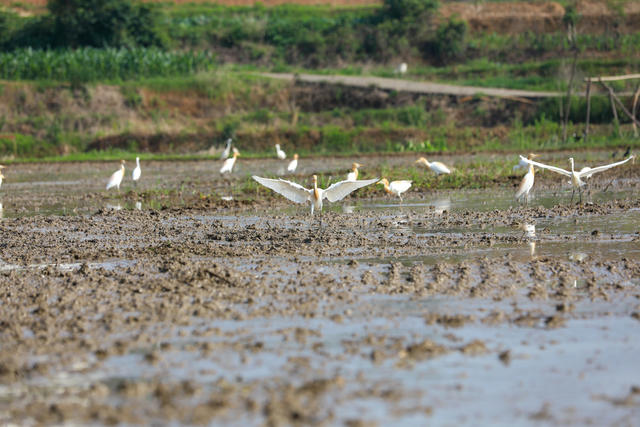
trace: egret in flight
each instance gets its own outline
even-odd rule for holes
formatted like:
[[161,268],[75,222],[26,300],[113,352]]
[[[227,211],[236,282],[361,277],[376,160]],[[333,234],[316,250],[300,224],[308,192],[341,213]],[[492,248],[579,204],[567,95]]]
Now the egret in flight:
[[534,184],[534,174],[535,176],[534,167],[532,164],[528,164],[529,170],[525,175],[522,180],[518,189],[515,195],[516,200],[524,199],[525,204],[528,204],[529,194]]
[[106,190],[109,190],[111,188],[116,187],[119,192],[119,188],[124,176],[125,170],[125,160],[121,160],[121,164],[120,168],[111,175],[108,182],[106,186]]
[[132,172],[132,179],[137,186],[137,183],[140,178],[141,174],[141,169],[140,164],[139,157],[136,157],[136,166]]
[[399,197],[401,204],[403,200],[401,194],[407,191],[411,187],[412,181],[408,180],[404,180],[394,181],[390,183],[385,177],[376,184],[380,184],[384,185],[384,189],[387,193],[395,195]]
[[364,166],[358,163],[353,163],[351,172],[349,172],[347,176],[347,180],[352,181],[353,181],[357,180],[358,176],[358,168]]
[[222,167],[221,166],[220,173],[222,174],[227,173],[231,173],[236,162],[236,160],[240,153],[234,146],[233,151],[233,155],[232,157],[225,160]]
[[424,157],[420,157],[415,163],[423,164],[427,167],[431,169],[437,176],[441,174],[450,174],[451,172],[447,166],[440,162],[434,161],[436,162],[430,162]]
[[278,159],[284,160],[285,158],[286,160],[286,153],[281,149],[279,144],[275,144],[276,152]]
[[[525,160],[521,159],[520,159],[519,163],[513,166],[512,171],[516,171],[518,169],[528,169],[529,165]],[[538,155],[533,153],[529,153],[527,157],[528,160],[532,160],[537,157],[539,157]]]
[[228,138],[228,139],[226,142],[226,146],[222,153],[220,158],[221,160],[225,160],[229,158],[231,151],[232,138]]
[[[528,164],[544,169],[548,169],[554,172],[567,176],[571,179],[572,193],[571,203],[575,195],[575,191],[578,190],[580,199],[578,203],[582,203],[582,188],[585,184],[585,182],[581,180],[589,178],[596,173],[602,172],[625,163],[634,158],[633,154],[625,160],[610,164],[591,168],[584,168],[577,172],[574,169],[574,158],[568,158],[571,166],[571,171],[569,171],[556,167],[525,159]],[[522,160],[525,157],[520,156]]]
[[298,153],[294,154],[293,158],[289,163],[287,167],[287,171],[290,173],[294,173],[297,168],[299,155],[297,154]]
[[323,206],[323,199],[327,199],[331,202],[339,201],[355,190],[373,184],[377,179],[350,181],[341,181],[333,184],[324,190],[317,187],[317,176],[313,174],[313,189],[308,189],[296,183],[280,179],[271,179],[254,176],[252,178],[262,185],[274,191],[288,199],[296,203],[303,203],[310,202],[312,216],[315,210],[321,211]]
[[2,169],[6,168],[4,167],[6,166],[0,165],[0,188],[1,186],[4,178],[5,178],[3,174],[2,173]]

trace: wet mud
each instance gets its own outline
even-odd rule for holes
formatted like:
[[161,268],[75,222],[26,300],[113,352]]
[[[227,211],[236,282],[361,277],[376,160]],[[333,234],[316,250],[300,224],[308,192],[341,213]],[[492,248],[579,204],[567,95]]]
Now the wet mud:
[[[347,214],[338,207],[312,219],[305,208],[293,208],[281,199],[221,201],[197,196],[161,201],[135,209],[136,193],[68,195],[101,200],[82,213],[10,215],[0,221],[1,245],[0,274],[0,422],[24,424],[122,424],[343,425],[520,423],[635,424],[640,414],[640,378],[637,368],[640,340],[640,204],[632,176],[613,198],[599,198],[580,206],[564,203],[488,208],[454,204],[429,203],[430,195],[423,193],[412,208],[381,198],[352,201],[358,208]],[[33,187],[21,194],[5,195],[11,206],[34,201]],[[120,210],[102,206],[108,200],[126,205]]]

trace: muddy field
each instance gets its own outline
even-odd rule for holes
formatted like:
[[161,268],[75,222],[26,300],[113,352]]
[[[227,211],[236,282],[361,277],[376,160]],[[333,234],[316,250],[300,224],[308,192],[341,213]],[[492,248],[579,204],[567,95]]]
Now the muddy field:
[[[640,217],[639,184],[636,166],[595,176],[588,204],[570,206],[565,184],[545,174],[529,208],[515,205],[511,188],[442,192],[413,191],[402,206],[383,196],[350,198],[327,209],[321,217],[310,218],[306,207],[293,206],[279,198],[248,197],[234,190],[251,173],[276,174],[281,165],[273,160],[245,160],[232,179],[220,179],[217,162],[143,162],[143,178],[138,188],[126,181],[121,195],[100,190],[115,165],[98,163],[21,165],[3,171],[8,181],[0,187],[2,251],[0,258],[0,422],[22,424],[112,424],[349,425],[390,425],[567,424],[636,425],[640,416]],[[311,172],[341,172],[352,159],[326,159],[319,167],[301,163],[300,178]],[[366,159],[373,169],[383,163],[400,166],[408,157]],[[231,202],[208,196],[212,190],[235,196]],[[606,153],[582,153],[580,161],[607,157]],[[460,165],[469,157],[442,159]]]

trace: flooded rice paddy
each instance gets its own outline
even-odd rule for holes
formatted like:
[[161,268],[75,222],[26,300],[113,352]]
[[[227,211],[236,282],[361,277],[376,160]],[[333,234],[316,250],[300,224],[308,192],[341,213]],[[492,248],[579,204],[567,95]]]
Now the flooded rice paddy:
[[[321,217],[309,218],[307,207],[293,206],[280,199],[227,201],[199,196],[211,193],[235,195],[232,188],[249,173],[276,174],[279,162],[250,160],[231,179],[220,179],[216,162],[143,162],[143,179],[137,189],[125,181],[121,195],[101,191],[114,164],[12,165],[0,190],[2,247],[0,258],[0,423],[98,424],[361,425],[595,424],[635,425],[640,417],[640,205],[637,175],[611,173],[593,181],[590,202],[582,206],[568,205],[570,194],[561,184],[543,183],[527,208],[515,205],[511,189],[464,190],[432,193],[410,192],[400,207],[391,197],[355,198],[330,206]],[[348,168],[350,159],[327,159],[321,166],[327,174]],[[402,164],[408,157],[366,159]],[[590,161],[605,160],[599,153],[584,153]],[[301,176],[316,171],[302,164]],[[459,164],[470,157],[446,159]],[[612,187],[601,191],[615,177]]]

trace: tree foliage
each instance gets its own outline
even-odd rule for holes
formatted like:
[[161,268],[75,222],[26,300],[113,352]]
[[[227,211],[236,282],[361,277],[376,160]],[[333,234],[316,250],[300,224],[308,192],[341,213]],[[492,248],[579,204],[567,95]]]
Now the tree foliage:
[[124,0],[49,0],[48,7],[53,21],[54,35],[53,44],[58,46],[73,47],[84,46],[101,47],[142,46],[146,47],[162,45],[162,38],[157,29],[157,15],[155,11],[150,5]]

